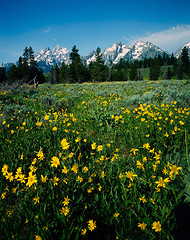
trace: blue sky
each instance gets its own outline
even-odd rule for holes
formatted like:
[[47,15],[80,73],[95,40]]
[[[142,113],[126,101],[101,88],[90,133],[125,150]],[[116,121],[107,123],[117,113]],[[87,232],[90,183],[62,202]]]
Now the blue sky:
[[113,43],[121,41],[128,45],[134,44],[137,40],[150,41],[165,50],[171,53],[190,41],[190,17],[189,13],[190,5],[190,1],[186,0],[182,0],[178,1],[174,0],[129,1],[117,0],[98,0],[94,1],[90,0],[66,1],[62,0],[2,0],[0,6],[0,63],[11,62],[15,62],[23,53],[24,48],[31,45],[35,53],[48,46],[53,49],[57,44],[70,50],[75,43],[81,55],[88,55],[91,50],[95,49],[99,46],[102,51],[106,48],[111,46]]

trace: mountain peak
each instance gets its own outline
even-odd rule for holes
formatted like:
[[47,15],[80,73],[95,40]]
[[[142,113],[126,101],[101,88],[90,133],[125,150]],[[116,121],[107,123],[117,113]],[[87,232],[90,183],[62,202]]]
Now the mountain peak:
[[58,45],[53,49],[61,49],[61,47],[62,46]]
[[186,44],[177,50],[174,54],[175,57],[178,58],[180,57],[178,56],[180,56],[182,51],[184,47],[188,47],[187,48],[189,51],[188,53],[190,57],[190,44],[190,43],[188,43]]

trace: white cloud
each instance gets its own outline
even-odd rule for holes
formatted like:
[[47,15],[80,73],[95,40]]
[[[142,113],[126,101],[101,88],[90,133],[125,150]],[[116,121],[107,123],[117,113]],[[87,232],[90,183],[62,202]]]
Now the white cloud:
[[42,30],[44,33],[48,33],[52,30],[50,28],[47,28]]
[[171,53],[174,52],[184,45],[190,42],[190,25],[178,25],[174,27],[172,27],[163,31],[150,33],[146,33],[146,35],[142,36],[134,36],[130,38],[125,38],[124,36],[125,41],[126,39],[130,45],[134,44],[135,42],[140,40],[143,41],[149,41],[156,45],[162,49],[167,51]]

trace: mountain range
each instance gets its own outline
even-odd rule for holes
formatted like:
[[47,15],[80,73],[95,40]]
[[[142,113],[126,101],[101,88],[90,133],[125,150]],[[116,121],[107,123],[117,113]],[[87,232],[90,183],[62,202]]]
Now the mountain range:
[[[122,58],[127,61],[142,60],[146,58],[152,58],[159,55],[163,56],[163,54],[170,56],[169,52],[164,51],[157,46],[149,42],[138,41],[132,46],[127,45],[122,42],[114,43],[111,47],[107,48],[102,52],[102,56],[104,61],[107,65],[112,61],[113,64],[117,64],[120,60]],[[70,62],[69,55],[70,55],[70,51],[58,45],[54,48],[52,50],[48,47],[44,48],[35,55],[35,59],[37,62],[40,68],[44,70],[44,72],[49,72],[52,66],[56,64],[60,66],[63,61],[67,64],[71,63]],[[81,59],[88,65],[91,61],[95,61],[96,50],[92,50],[87,56],[81,56]],[[190,55],[190,42],[177,50],[173,55],[178,58],[184,46],[188,48]],[[5,66],[10,66],[10,63],[6,63]]]

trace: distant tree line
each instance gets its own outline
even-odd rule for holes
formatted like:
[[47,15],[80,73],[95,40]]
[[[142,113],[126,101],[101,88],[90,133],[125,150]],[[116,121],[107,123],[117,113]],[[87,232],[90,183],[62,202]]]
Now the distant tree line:
[[148,80],[169,79],[173,78],[178,79],[190,79],[190,62],[188,52],[188,48],[184,47],[179,58],[175,58],[172,53],[171,57],[166,54],[156,56],[153,58],[146,58],[143,60],[136,60],[132,62],[126,61],[122,59],[115,65],[112,61],[108,66],[104,63],[100,48],[98,47],[96,51],[95,60],[88,65],[82,60],[79,54],[79,49],[74,45],[70,54],[71,63],[68,65],[63,61],[60,67],[58,65],[52,66],[50,73],[46,75],[46,80],[41,69],[40,71],[34,57],[34,53],[31,47],[25,49],[22,57],[19,58],[17,66],[15,64],[11,66],[7,74],[2,66],[0,69],[0,82],[6,81],[13,82],[19,79],[24,79],[24,81],[28,82],[35,77],[37,78],[39,83],[42,83],[48,80],[51,84],[64,83],[72,83],[93,82],[116,81],[123,81],[132,80],[134,81],[146,79]]
[[146,69],[148,70],[147,79],[152,80],[158,80],[159,78],[166,79],[176,78],[177,79],[190,78],[190,64],[188,52],[188,48],[184,47],[181,54],[179,58],[175,58],[173,54],[170,56],[164,53],[163,56],[159,55],[153,58],[146,58],[143,60],[136,60],[133,62],[126,61],[122,59],[116,64],[110,63],[109,65],[105,65],[103,59],[99,46],[96,51],[95,60],[88,65],[82,61],[78,52],[79,50],[73,45],[72,51],[70,55],[71,64],[67,65],[63,61],[60,69],[57,64],[51,68],[49,76],[49,81],[52,83],[72,83],[93,82],[116,81],[124,81],[131,80],[135,81],[139,80],[143,80]]
[[4,66],[0,68],[0,83],[5,82],[12,83],[18,80],[21,80],[26,83],[30,83],[35,78],[38,83],[42,83],[45,82],[45,78],[42,70],[39,69],[37,63],[34,58],[34,52],[32,48],[33,47],[26,47],[23,54],[19,59],[17,63],[18,64],[13,64],[9,69],[6,75],[5,70]]

